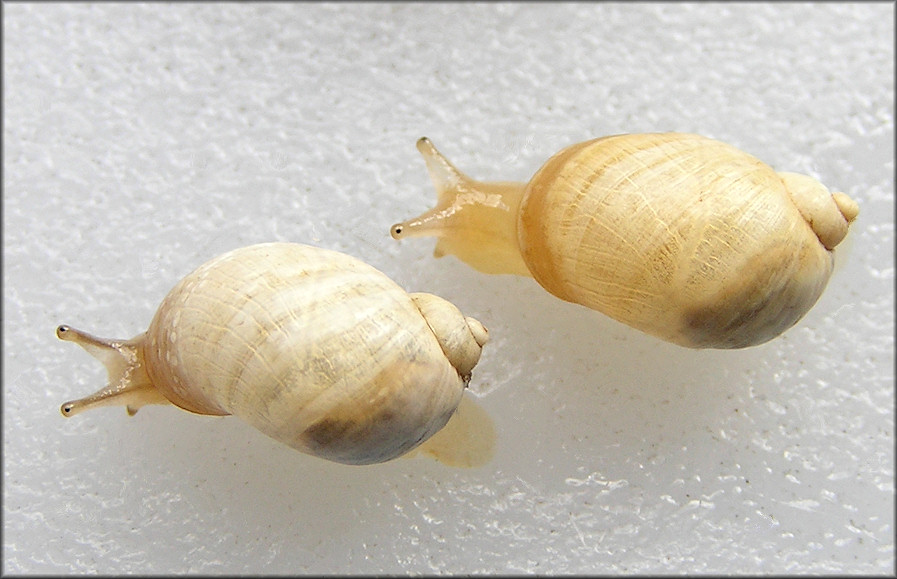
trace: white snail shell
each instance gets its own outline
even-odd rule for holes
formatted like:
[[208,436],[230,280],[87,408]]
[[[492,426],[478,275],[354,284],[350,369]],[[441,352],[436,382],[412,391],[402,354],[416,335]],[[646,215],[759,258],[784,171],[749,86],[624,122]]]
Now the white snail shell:
[[450,302],[429,294],[408,294],[384,274],[353,257],[333,251],[292,243],[268,243],[237,249],[210,260],[180,281],[165,298],[146,332],[126,341],[103,340],[63,325],[57,329],[59,338],[76,342],[108,366],[110,385],[89,397],[62,405],[61,412],[68,417],[91,407],[111,404],[126,405],[132,414],[143,404],[170,403],[198,414],[238,416],[266,434],[305,453],[347,464],[363,464],[387,461],[410,451],[442,428],[455,411],[489,334],[479,321],[464,316]]
[[764,343],[790,328],[817,302],[834,268],[832,249],[844,238],[859,206],[844,193],[831,193],[814,178],[791,173],[778,173],[759,160],[727,144],[698,135],[674,133],[611,135],[567,147],[550,158],[528,183],[474,181],[459,171],[424,138],[418,142],[440,197],[436,207],[417,218],[392,226],[392,237],[439,236],[435,256],[454,254],[482,272],[530,275],[549,292],[563,299],[592,308],[628,325],[674,343],[695,348],[740,348]]

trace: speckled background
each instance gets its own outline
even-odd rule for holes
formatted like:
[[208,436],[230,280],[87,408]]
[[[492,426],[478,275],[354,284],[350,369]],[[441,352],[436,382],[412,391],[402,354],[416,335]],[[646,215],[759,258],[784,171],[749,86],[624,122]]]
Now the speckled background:
[[[339,4],[4,4],[3,573],[475,573],[894,573],[894,4]],[[392,241],[389,225],[429,208],[435,195],[414,141],[425,134],[464,171],[481,179],[524,180],[562,146],[604,134],[671,130],[697,132],[732,143],[783,170],[805,172],[856,198],[862,210],[821,301],[795,328],[768,344],[740,351],[693,351],[658,341],[581,307],[552,298],[528,278],[481,275],[452,258],[432,259],[433,240]],[[65,421],[58,404],[97,389],[106,378],[100,364],[53,334],[60,322],[113,338],[142,333],[165,294],[186,273],[221,251],[272,239],[297,241],[352,253],[382,270],[408,290],[437,292],[484,322],[493,335],[470,386],[499,432],[494,460],[478,470],[451,469],[424,457],[367,467],[342,466],[299,454],[232,418],[202,418],[167,407],[148,407],[132,418],[119,408],[102,409]]]

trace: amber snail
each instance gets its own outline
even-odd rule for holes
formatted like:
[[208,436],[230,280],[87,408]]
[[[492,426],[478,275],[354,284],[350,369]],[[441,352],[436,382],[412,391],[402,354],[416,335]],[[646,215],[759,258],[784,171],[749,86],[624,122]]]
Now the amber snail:
[[146,332],[128,340],[104,340],[64,325],[57,328],[58,338],[79,344],[106,365],[110,384],[93,395],[61,405],[65,417],[102,405],[125,405],[130,415],[146,404],[171,404],[197,414],[238,416],[271,437],[305,453],[342,463],[361,464],[384,462],[410,452],[443,428],[457,408],[489,334],[483,325],[440,297],[424,293],[409,293],[372,266],[343,253],[292,243],[268,243],[237,249],[210,260],[182,279],[164,299]]
[[424,137],[417,142],[438,193],[438,206],[418,217],[392,226],[392,237],[438,236],[434,256],[453,254],[482,272],[529,275],[555,296],[593,309],[656,337],[691,348],[741,348],[765,343],[796,324],[817,301],[831,276],[834,260],[832,249],[843,239],[860,209],[845,193],[832,193],[815,179],[801,174],[777,172],[756,158],[722,142],[690,133],[618,134],[569,146],[551,157],[527,183],[475,181],[459,171]]

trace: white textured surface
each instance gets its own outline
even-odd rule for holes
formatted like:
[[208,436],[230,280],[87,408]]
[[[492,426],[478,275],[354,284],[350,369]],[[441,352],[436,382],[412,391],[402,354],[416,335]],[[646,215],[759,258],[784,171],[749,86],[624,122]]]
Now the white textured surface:
[[[8,573],[569,572],[894,573],[894,4],[701,5],[661,4],[484,5],[156,4],[4,4],[4,227],[3,572]],[[692,351],[659,342],[587,310],[553,299],[529,279],[480,275],[452,258],[432,259],[433,240],[390,240],[388,225],[428,208],[435,195],[413,142],[425,134],[463,170],[477,178],[525,180],[561,146],[604,134],[664,130],[694,131],[732,143],[781,169],[806,172],[856,198],[862,210],[849,239],[849,255],[816,307],[789,333],[761,347],[738,351]],[[100,387],[106,376],[98,362],[53,335],[60,322],[113,338],[143,332],[164,294],[187,272],[221,251],[272,239],[305,242],[350,253],[376,266],[409,290],[437,292],[487,324],[493,336],[470,385],[494,420],[499,437],[495,460],[479,470],[455,470],[421,457],[368,467],[341,466],[296,453],[233,419],[199,418],[171,408],[148,407],[131,419],[118,407],[63,420],[58,405]]]

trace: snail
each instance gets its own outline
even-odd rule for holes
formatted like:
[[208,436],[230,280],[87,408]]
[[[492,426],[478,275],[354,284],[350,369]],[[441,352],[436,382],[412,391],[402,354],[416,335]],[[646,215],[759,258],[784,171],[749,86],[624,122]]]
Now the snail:
[[802,174],[777,172],[758,159],[727,144],[698,135],[678,133],[612,135],[569,146],[552,156],[527,183],[476,181],[461,173],[424,136],[417,144],[439,195],[434,209],[391,228],[392,238],[438,236],[434,256],[453,254],[481,272],[531,276],[552,295],[596,310],[632,327],[681,346],[696,348],[741,348],[765,343],[796,324],[817,301],[830,278],[834,262],[833,249],[844,237],[860,209],[845,193],[831,193],[818,181]]
[[238,416],[271,437],[305,453],[348,465],[385,462],[409,452],[442,429],[458,407],[489,334],[484,326],[442,298],[426,293],[407,293],[378,269],[343,253],[293,243],[267,243],[236,249],[210,260],[182,279],[165,297],[146,332],[128,340],[104,340],[65,325],[57,327],[58,338],[77,343],[107,366],[110,384],[91,396],[61,405],[64,417],[104,405],[124,405],[131,416],[143,405],[169,403],[196,414]]

